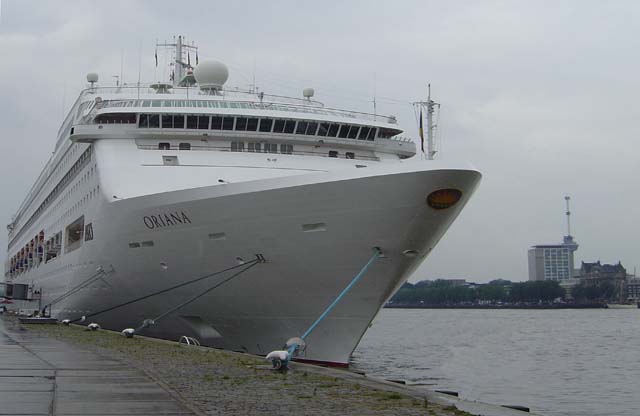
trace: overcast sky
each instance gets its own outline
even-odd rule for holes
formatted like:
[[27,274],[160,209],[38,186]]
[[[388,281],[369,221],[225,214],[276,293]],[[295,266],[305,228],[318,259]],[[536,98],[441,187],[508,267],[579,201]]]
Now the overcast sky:
[[[563,195],[572,195],[573,234],[580,245],[575,260],[621,262],[631,272],[640,262],[638,209],[640,205],[640,138],[638,126],[640,119],[640,2],[632,1],[356,1],[63,1],[0,0],[0,193],[0,219],[7,224],[53,150],[59,125],[85,82],[86,72],[98,72],[103,85],[113,83],[123,67],[124,82],[136,82],[140,67],[143,81],[152,81],[166,75],[154,67],[154,43],[181,33],[200,47],[200,59],[219,59],[230,67],[229,85],[247,87],[253,79],[264,92],[300,96],[303,87],[315,87],[317,98],[329,106],[372,112],[372,96],[377,96],[378,113],[395,114],[409,137],[418,135],[411,102],[426,97],[426,83],[431,83],[434,98],[442,104],[440,159],[470,161],[484,174],[483,183],[456,222],[411,281],[440,277],[486,281],[496,278],[527,280],[527,248],[535,244],[560,242],[566,232]],[[7,235],[2,231],[0,259],[4,261]]]

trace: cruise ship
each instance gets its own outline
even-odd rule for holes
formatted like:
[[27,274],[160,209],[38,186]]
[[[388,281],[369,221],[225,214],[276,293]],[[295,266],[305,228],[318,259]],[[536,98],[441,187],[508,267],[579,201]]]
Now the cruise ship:
[[[366,265],[371,266],[306,338],[298,359],[344,366],[381,307],[426,258],[471,197],[482,176],[468,164],[433,159],[433,148],[418,152],[414,141],[404,136],[396,118],[329,107],[315,99],[313,88],[304,89],[299,98],[272,95],[252,89],[248,91],[226,86],[228,68],[218,61],[198,61],[196,48],[179,37],[161,46],[172,49],[171,75],[165,83],[103,86],[93,72],[59,129],[54,151],[9,224],[4,295],[13,299],[9,306],[25,314],[38,313],[78,323],[94,322],[107,329],[137,328],[139,334],[175,340],[187,335],[207,346],[264,355],[306,331]],[[424,112],[433,112],[433,101],[428,100]]]

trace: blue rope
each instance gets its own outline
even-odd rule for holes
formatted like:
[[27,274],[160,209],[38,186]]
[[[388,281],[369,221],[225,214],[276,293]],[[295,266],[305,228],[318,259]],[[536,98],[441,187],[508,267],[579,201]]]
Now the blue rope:
[[[381,251],[378,247],[374,247],[374,254],[360,271],[344,289],[305,332],[300,338],[304,340],[320,323],[342,299],[349,291],[363,276],[376,259],[380,257]],[[292,344],[288,349],[288,357],[293,357],[293,355],[300,346],[297,344]]]

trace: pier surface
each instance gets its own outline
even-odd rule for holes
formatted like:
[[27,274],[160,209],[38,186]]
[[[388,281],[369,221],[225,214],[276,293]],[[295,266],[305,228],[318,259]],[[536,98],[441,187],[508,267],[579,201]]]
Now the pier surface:
[[477,414],[492,416],[522,416],[530,414],[502,407],[466,401],[424,389],[367,377],[351,372],[293,363],[287,374],[271,371],[261,357],[138,337],[127,339],[116,333],[105,331],[92,332],[80,327],[56,325],[22,325],[14,317],[2,317],[0,321],[0,415],[297,415],[409,415],[454,416]]
[[140,371],[123,362],[97,354],[82,347],[45,336],[41,332],[26,330],[14,319],[4,319],[0,320],[0,415],[191,415],[195,414],[163,388]]

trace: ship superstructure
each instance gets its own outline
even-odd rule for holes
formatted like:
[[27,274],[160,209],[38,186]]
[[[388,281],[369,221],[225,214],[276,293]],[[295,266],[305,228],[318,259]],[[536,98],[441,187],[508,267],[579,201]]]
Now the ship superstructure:
[[[265,354],[306,329],[366,262],[375,246],[385,254],[308,339],[302,358],[344,365],[377,311],[429,253],[472,194],[481,175],[469,167],[436,160],[418,160],[414,141],[404,138],[395,118],[331,108],[315,100],[313,89],[305,89],[301,99],[225,87],[229,70],[220,62],[185,63],[182,38],[178,36],[171,82],[101,87],[96,74],[88,74],[89,87],[82,91],[60,128],[54,152],[10,224],[5,281],[28,286],[32,301],[15,302],[24,311],[43,311],[61,319],[77,319],[84,315],[105,327],[120,330],[159,315],[163,320],[142,330],[145,334],[173,339],[189,334],[208,346]],[[214,291],[208,288],[226,275],[215,273],[253,262],[257,257],[259,264]],[[167,287],[177,289],[126,305],[128,300]]]

